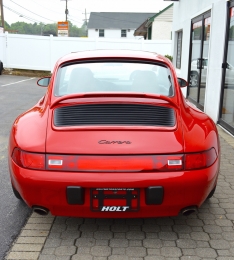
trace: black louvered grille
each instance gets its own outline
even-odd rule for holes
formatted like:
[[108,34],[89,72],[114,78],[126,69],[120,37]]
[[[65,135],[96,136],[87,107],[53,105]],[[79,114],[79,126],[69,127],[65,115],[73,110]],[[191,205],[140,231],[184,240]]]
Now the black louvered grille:
[[130,104],[93,104],[91,105],[79,105],[62,107],[55,109],[54,118],[54,125],[58,127],[67,126],[73,126],[96,125],[130,125],[153,126],[162,126],[171,127],[175,125],[175,117],[174,110],[171,108],[159,106],[146,105]]

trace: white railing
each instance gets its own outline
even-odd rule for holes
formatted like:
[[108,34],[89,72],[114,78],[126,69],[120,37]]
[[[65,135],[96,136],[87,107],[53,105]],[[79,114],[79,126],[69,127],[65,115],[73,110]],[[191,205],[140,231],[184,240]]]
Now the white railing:
[[2,60],[4,64],[4,68],[15,68],[19,69],[42,70],[52,71],[55,63],[62,56],[69,53],[79,51],[101,49],[118,49],[141,50],[153,52],[156,52],[163,55],[171,55],[172,49],[171,51],[172,40],[152,40],[108,39],[104,38],[100,39],[88,38],[58,37],[48,36],[40,36],[26,35],[8,34],[7,32],[4,34],[0,34],[0,60]]

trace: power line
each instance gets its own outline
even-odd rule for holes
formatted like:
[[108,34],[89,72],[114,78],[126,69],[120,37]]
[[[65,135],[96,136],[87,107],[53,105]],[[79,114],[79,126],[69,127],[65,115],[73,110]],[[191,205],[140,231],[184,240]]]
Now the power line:
[[[33,0],[31,0],[31,1],[44,8],[50,11],[60,14],[61,14],[63,13],[57,12],[46,7],[40,4]],[[82,12],[84,10],[79,10],[77,9],[72,7],[72,9],[78,11]]]
[[[83,24],[83,23],[75,20],[71,18],[68,19],[71,21],[73,21],[79,24]],[[67,16],[70,17],[70,15]]]
[[31,13],[36,15],[42,18],[53,22],[56,22],[52,20],[39,15],[25,8],[11,0],[10,1],[24,9],[28,11],[28,12],[32,12]]
[[[4,5],[4,9],[5,8],[14,13],[25,18],[26,19],[32,22],[43,23],[44,25],[44,22],[34,19],[19,12],[12,9],[7,6]],[[79,22],[69,18],[69,20],[71,20],[75,22],[77,22],[81,24],[83,23],[81,22]]]
[[4,5],[3,4],[4,8],[5,8],[18,15],[24,17],[24,18],[33,22],[35,22],[44,23],[42,22],[29,17],[14,10]]
[[55,13],[59,14],[63,14],[63,13],[52,10],[40,4],[35,1],[31,0],[33,2],[42,7],[43,7],[43,8]]
[[[44,17],[37,14],[25,8],[11,0],[10,1],[24,9],[32,13],[33,14],[34,14],[44,19],[46,19],[55,23],[57,23],[55,21]],[[80,22],[74,19],[69,18],[69,20],[71,20],[80,24],[82,24],[82,22]],[[70,14],[69,16],[71,16]]]
[[[58,12],[50,9],[40,4],[33,0],[31,0],[31,1],[44,8],[45,9],[49,10],[49,11],[62,15],[64,14],[62,12]],[[76,9],[72,8],[72,10],[75,10],[83,12],[80,10]],[[78,21],[73,19],[69,19],[75,21],[79,23],[82,23]],[[69,14],[70,17],[74,17],[77,18],[73,15],[71,15]]]

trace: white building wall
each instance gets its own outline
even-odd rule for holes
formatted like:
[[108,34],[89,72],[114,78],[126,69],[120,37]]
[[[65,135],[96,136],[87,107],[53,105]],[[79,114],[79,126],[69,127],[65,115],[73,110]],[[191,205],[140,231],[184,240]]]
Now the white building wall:
[[155,20],[152,24],[152,39],[155,40],[171,40],[172,26],[172,22],[156,21]]
[[[136,36],[135,38],[134,33],[135,29],[130,29],[130,31],[129,32],[127,28],[127,37],[121,37],[121,29],[104,29],[105,33],[105,34],[104,38],[127,39],[138,39],[142,37]],[[104,37],[99,37],[99,31],[97,31],[94,29],[88,29],[88,37],[91,38],[102,38]]]
[[211,10],[211,29],[208,53],[209,65],[207,75],[204,112],[205,111],[216,123],[218,119],[221,87],[222,70],[221,68],[223,60],[226,24],[226,1],[222,0],[181,0],[178,2],[174,3],[173,26],[172,32],[173,40],[173,49],[174,65],[176,65],[176,49],[177,43],[176,32],[182,30],[183,30],[182,51],[181,70],[177,70],[179,75],[188,80],[188,71],[190,40],[191,20],[207,11]]
[[173,6],[172,6],[166,10],[155,18],[155,21],[163,21],[172,22],[173,14]]
[[153,23],[152,24],[152,40],[171,40],[172,27],[173,13],[173,6],[171,6],[171,7],[155,18]]

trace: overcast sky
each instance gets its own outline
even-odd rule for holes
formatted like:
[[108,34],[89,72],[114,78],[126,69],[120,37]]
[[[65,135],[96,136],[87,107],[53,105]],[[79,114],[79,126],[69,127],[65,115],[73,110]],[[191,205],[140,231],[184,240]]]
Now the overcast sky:
[[[68,19],[74,24],[80,27],[83,23],[85,18],[85,8],[87,13],[87,19],[90,12],[143,12],[156,13],[163,9],[167,6],[173,3],[169,1],[157,0],[68,0],[68,8],[69,12]],[[65,20],[65,5],[66,1],[62,0],[3,0],[4,10],[4,19],[10,24],[18,21],[22,21],[30,23],[39,22],[46,23],[52,23]]]

